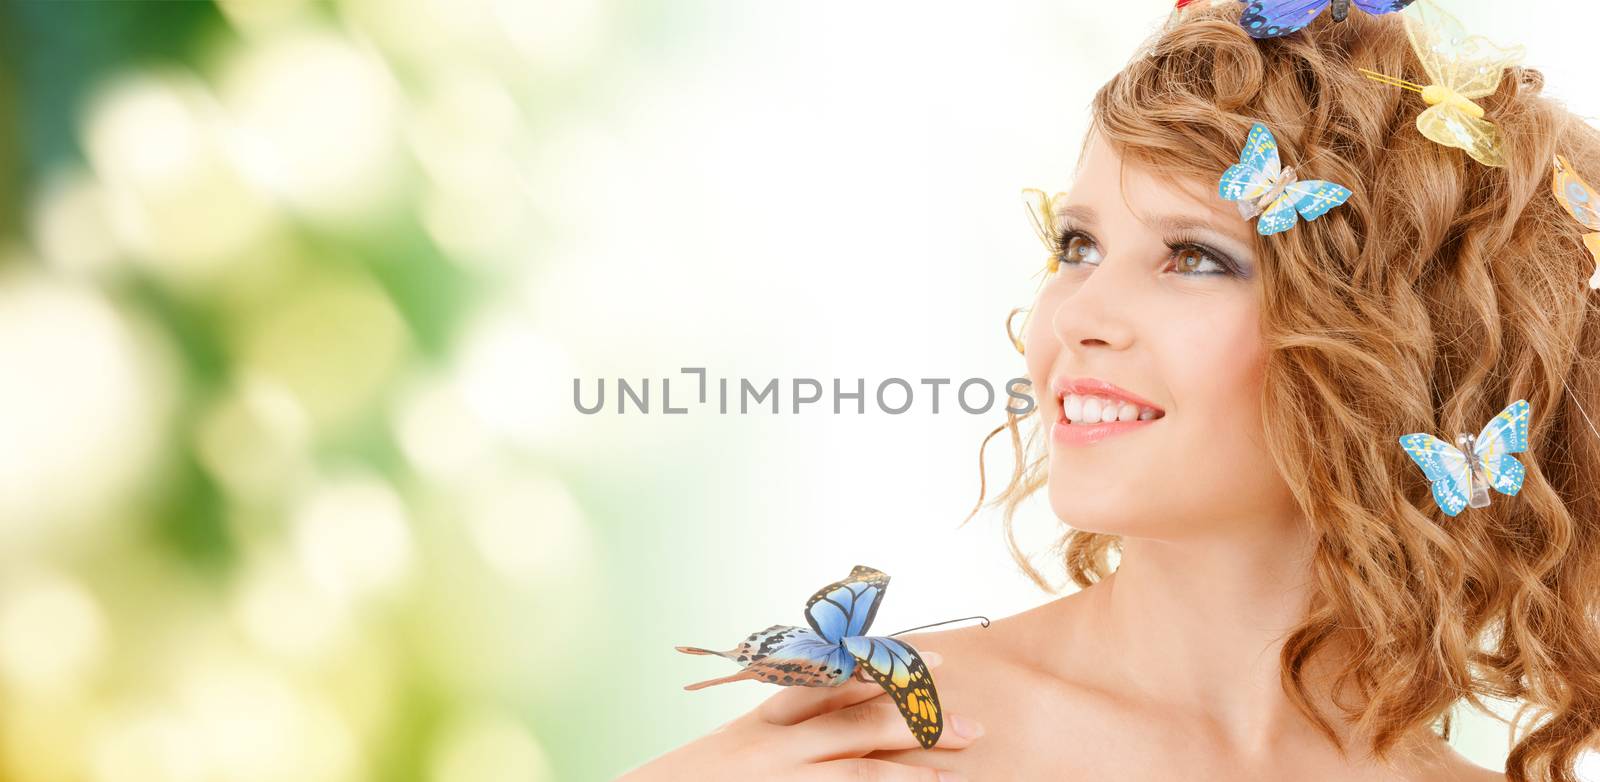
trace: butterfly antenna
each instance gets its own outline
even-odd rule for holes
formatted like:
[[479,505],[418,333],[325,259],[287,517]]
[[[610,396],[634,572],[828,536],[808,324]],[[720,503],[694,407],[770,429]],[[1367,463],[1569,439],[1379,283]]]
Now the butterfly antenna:
[[1371,79],[1387,85],[1398,87],[1420,93],[1425,90],[1422,86],[1409,81],[1373,71],[1363,68],[1357,68],[1361,73]]
[[976,619],[981,620],[982,627],[988,627],[991,621],[985,616],[978,615],[949,620],[911,628],[888,634],[894,636],[913,631],[971,619]]

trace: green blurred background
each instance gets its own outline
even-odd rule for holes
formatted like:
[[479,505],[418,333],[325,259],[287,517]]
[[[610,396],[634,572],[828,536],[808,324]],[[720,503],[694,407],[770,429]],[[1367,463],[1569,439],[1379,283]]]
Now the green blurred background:
[[[971,9],[909,2],[776,4],[710,0],[231,0],[227,2],[0,0],[0,780],[22,781],[604,780],[718,725],[772,692],[753,682],[687,694],[680,685],[726,672],[672,645],[727,646],[756,627],[798,621],[804,597],[860,562],[891,572],[897,587],[877,619],[885,632],[977,612],[999,617],[1048,600],[1017,574],[990,515],[956,529],[977,496],[976,444],[1001,419],[917,406],[907,415],[579,415],[571,382],[673,377],[686,365],[733,379],[986,378],[997,384],[1023,371],[1000,326],[1009,307],[1026,303],[1040,250],[1024,221],[1016,190],[1066,185],[1091,93],[1165,17],[1169,3],[1014,2]],[[1597,98],[1571,26],[1464,2],[1460,15],[1528,45],[1558,91],[1580,106]],[[1454,742],[1485,766],[1504,759],[1505,728],[1469,714]],[[1048,574],[1056,522],[1043,504],[1026,505],[1018,531]],[[1009,475],[1008,445],[996,441],[989,476]]]

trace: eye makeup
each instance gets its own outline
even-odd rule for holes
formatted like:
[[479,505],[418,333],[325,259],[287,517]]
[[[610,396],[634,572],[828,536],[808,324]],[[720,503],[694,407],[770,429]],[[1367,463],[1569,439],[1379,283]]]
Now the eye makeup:
[[[1195,253],[1223,268],[1213,271],[1188,271],[1179,273],[1187,276],[1227,275],[1243,280],[1250,279],[1252,270],[1249,265],[1239,262],[1233,254],[1219,249],[1203,238],[1203,234],[1190,228],[1172,231],[1162,240],[1170,252],[1169,258],[1188,252]],[[1076,222],[1071,220],[1060,220],[1056,226],[1054,236],[1054,248],[1056,261],[1063,266],[1076,266],[1080,261],[1073,256],[1081,254],[1082,242],[1086,241],[1098,247],[1098,241]]]

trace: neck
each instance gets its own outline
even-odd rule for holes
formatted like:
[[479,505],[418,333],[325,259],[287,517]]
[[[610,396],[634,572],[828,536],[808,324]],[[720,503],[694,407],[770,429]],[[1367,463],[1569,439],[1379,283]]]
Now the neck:
[[[1232,525],[1209,536],[1174,540],[1125,537],[1119,569],[1083,594],[1096,659],[1105,661],[1107,684],[1153,712],[1186,721],[1222,741],[1241,757],[1268,757],[1287,742],[1318,740],[1321,734],[1282,690],[1279,655],[1287,636],[1307,612],[1310,598],[1310,563],[1314,542],[1306,520],[1296,517]],[[1365,754],[1328,698],[1328,670],[1342,652],[1335,650],[1319,651],[1305,675],[1314,701],[1355,758]]]

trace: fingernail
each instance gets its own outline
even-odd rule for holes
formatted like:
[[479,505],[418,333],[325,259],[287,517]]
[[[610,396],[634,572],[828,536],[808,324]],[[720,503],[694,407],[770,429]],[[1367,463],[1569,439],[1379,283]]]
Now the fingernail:
[[929,651],[923,651],[919,653],[926,666],[930,668],[938,666],[943,660],[942,655],[937,652]]
[[982,736],[984,732],[983,726],[975,720],[958,716],[952,715],[950,719],[950,726],[957,736],[964,739],[970,739]]
[[958,773],[950,771],[940,771],[937,777],[939,782],[966,782],[966,778]]

